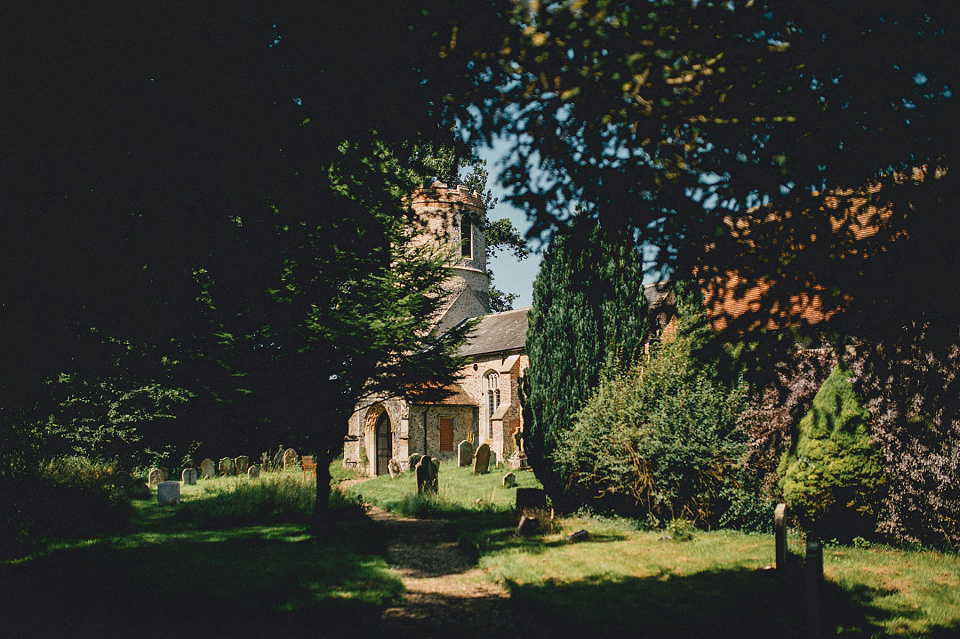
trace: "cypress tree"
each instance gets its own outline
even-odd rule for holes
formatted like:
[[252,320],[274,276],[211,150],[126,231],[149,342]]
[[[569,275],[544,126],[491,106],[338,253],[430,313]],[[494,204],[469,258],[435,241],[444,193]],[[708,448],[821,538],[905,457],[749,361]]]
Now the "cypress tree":
[[642,258],[631,236],[606,232],[591,218],[581,215],[570,228],[555,236],[546,254],[534,284],[533,301],[526,343],[531,365],[527,373],[530,386],[529,407],[532,419],[527,422],[525,447],[530,464],[556,505],[566,509],[578,506],[576,495],[563,495],[553,456],[558,433],[571,426],[572,417],[596,387],[604,367],[629,365],[642,350],[647,320],[646,299],[643,293],[643,273]]

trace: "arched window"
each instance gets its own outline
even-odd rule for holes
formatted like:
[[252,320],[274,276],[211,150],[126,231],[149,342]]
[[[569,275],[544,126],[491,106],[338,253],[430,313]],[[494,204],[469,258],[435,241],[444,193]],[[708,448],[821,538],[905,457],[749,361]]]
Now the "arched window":
[[461,256],[472,260],[472,226],[471,221],[468,215],[464,214],[461,218],[460,223]]
[[484,384],[486,400],[487,439],[493,439],[493,416],[500,403],[499,375],[495,372],[491,372],[486,375]]

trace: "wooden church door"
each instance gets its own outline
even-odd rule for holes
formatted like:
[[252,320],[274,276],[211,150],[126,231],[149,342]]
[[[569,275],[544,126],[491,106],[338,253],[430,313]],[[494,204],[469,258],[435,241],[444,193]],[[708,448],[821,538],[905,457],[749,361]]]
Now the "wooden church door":
[[381,475],[389,472],[388,464],[392,456],[392,436],[389,418],[385,411],[379,418],[375,428],[376,438],[376,474]]

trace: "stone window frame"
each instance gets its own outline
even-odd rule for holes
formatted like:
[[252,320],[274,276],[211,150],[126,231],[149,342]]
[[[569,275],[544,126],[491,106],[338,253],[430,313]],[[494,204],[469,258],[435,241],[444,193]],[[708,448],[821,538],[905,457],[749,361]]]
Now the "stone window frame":
[[473,259],[473,226],[472,221],[469,215],[463,214],[460,219],[459,228],[460,226],[460,237],[461,253],[460,257],[463,259]]
[[484,409],[486,413],[486,431],[487,439],[494,439],[493,426],[493,418],[495,413],[501,402],[501,394],[499,386],[499,382],[500,374],[496,371],[491,369],[484,374],[483,381],[483,386],[484,390],[483,395]]

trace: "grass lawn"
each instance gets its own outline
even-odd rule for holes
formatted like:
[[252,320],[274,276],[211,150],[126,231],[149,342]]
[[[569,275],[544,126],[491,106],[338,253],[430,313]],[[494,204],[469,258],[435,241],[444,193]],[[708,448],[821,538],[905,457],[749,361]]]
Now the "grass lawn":
[[[510,511],[516,491],[500,488],[501,471],[474,477],[468,470],[441,465],[439,504],[433,507],[434,514],[452,513],[456,519],[452,531],[492,577],[507,585],[521,618],[532,620],[549,636],[730,637],[805,637],[803,573],[781,581],[775,571],[763,569],[774,562],[773,536],[729,531],[696,532],[693,540],[685,542],[666,541],[662,532],[638,530],[630,521],[592,517],[572,517],[559,520],[562,529],[554,534],[528,539],[516,538]],[[960,559],[955,555],[897,550],[885,547],[859,548],[825,548],[824,614],[827,628],[843,637],[960,637]],[[410,509],[416,487],[411,473],[394,480],[384,476],[351,487],[367,501],[400,512]],[[567,543],[566,536],[583,528],[592,534],[587,542]],[[791,551],[797,556],[803,553],[801,537],[791,534]],[[520,486],[538,485],[531,473],[517,473]]]
[[[118,637],[223,636],[236,633],[245,636],[306,636],[305,629],[323,627],[327,636],[346,636],[348,623],[358,626],[351,633],[373,627],[383,607],[401,598],[402,584],[383,559],[384,550],[369,521],[361,517],[339,523],[338,535],[320,540],[307,534],[300,523],[204,527],[202,518],[177,516],[177,507],[157,507],[155,499],[136,503],[130,529],[123,534],[99,539],[63,541],[34,556],[0,564],[0,634],[4,637],[53,637],[68,630],[71,637]],[[196,486],[183,486],[183,507],[199,510],[237,487],[257,483],[231,478],[202,481]],[[303,493],[310,497],[309,483]]]

